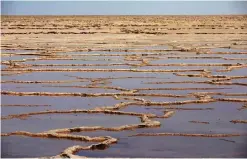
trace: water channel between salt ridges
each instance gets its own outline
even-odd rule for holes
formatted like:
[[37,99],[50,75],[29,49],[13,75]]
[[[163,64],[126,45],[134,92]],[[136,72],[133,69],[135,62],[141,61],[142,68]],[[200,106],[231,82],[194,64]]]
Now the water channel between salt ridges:
[[[235,52],[244,52],[237,50],[222,50],[212,49],[210,53],[199,54],[195,52],[182,52],[170,49],[169,51],[164,50],[154,52],[154,48],[146,48],[145,52],[83,52],[68,52],[42,56],[35,51],[17,50],[1,50],[2,88],[2,100],[1,104],[2,114],[2,144],[8,145],[12,152],[7,152],[7,148],[2,149],[4,157],[46,157],[59,155],[73,157],[74,155],[92,157],[207,157],[211,156],[220,157],[232,157],[245,155],[244,147],[246,147],[246,124],[247,84],[247,73],[246,68],[247,50],[245,54],[234,55]],[[29,148],[36,149],[31,153],[26,152]],[[208,147],[212,148],[206,151]]]

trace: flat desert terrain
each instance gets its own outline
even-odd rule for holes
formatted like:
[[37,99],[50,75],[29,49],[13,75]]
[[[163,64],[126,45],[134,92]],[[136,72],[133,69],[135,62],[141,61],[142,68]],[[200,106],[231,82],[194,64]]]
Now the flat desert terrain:
[[174,157],[247,157],[247,15],[227,16],[1,16],[1,150],[3,158],[52,157],[139,157],[143,158]]

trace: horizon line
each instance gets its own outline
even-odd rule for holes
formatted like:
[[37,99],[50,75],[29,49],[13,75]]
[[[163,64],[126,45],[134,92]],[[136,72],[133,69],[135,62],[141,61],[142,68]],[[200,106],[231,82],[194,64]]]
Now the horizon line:
[[247,16],[247,13],[243,14],[236,14],[232,13],[234,14],[63,14],[65,15],[61,14],[1,14],[1,16]]

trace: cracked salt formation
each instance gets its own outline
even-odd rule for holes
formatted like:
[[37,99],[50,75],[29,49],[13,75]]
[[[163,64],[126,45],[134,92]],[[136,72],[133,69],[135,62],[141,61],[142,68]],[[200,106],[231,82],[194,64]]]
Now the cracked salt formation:
[[[3,157],[40,157],[51,158],[60,157],[64,158],[85,157],[223,157],[247,157],[243,150],[246,145],[246,105],[247,101],[246,80],[247,54],[244,29],[246,16],[212,16],[196,17],[195,25],[190,23],[191,17],[160,17],[155,16],[147,17],[107,17],[96,17],[102,21],[99,25],[94,17],[47,17],[41,21],[39,17],[24,17],[20,19],[3,16],[3,31],[1,60],[2,80],[2,101],[1,105],[2,113],[2,144],[9,144],[14,154],[5,151]],[[174,25],[174,19],[185,24],[183,28]],[[42,21],[47,18],[52,22],[45,24]],[[215,24],[215,19],[219,19],[219,24]],[[36,148],[37,144],[43,149]],[[88,31],[81,31],[86,27]],[[235,29],[229,32],[230,27]],[[108,29],[110,23],[112,30]],[[68,39],[64,41],[65,34]],[[30,147],[35,150],[30,152]]]

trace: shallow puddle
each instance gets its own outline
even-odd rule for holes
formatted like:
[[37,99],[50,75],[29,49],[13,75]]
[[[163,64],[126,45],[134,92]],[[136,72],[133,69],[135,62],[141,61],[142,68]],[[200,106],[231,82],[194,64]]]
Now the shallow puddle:
[[162,59],[154,61],[149,62],[152,64],[166,63],[167,64],[187,64],[194,63],[192,64],[205,63],[215,63],[226,64],[224,63],[234,64],[239,61],[240,62],[242,61],[240,60],[231,60],[219,59],[221,58],[217,59],[178,59],[174,58],[176,59]]
[[[173,87],[164,88],[163,87],[161,89],[163,88],[164,89],[164,90],[141,90],[140,89],[139,93],[146,93],[163,94],[170,94],[183,95],[187,95],[192,93],[203,92],[224,92],[229,91],[227,92],[232,92],[231,90],[227,90],[232,88],[220,89],[223,87],[219,87],[219,89],[215,88],[209,87],[209,89],[203,89],[206,88],[202,86],[200,87],[195,87],[193,84],[192,87],[187,86],[187,90],[183,90],[179,90],[179,87],[177,88],[178,90],[172,90],[173,89],[175,88]],[[182,87],[184,88],[186,89],[186,87]],[[180,86],[180,84],[177,85]],[[166,89],[168,90],[165,90],[165,88]],[[157,89],[159,89],[158,87]],[[170,91],[169,88],[170,89],[171,89]],[[211,88],[213,89],[210,89]]]
[[[158,69],[171,70],[175,70],[182,69],[180,70],[186,69],[197,70],[201,70],[206,69],[210,71],[212,70],[213,71],[224,69],[226,68],[222,66],[141,66],[143,67],[138,67],[138,69]],[[196,63],[199,65],[200,65],[200,63]]]
[[27,64],[47,64],[45,65],[54,64],[107,64],[111,62],[111,63],[116,62],[114,63],[118,62],[122,62],[123,64],[123,61],[117,59],[113,60],[115,59],[104,60],[96,59],[92,60],[88,59],[76,59],[75,57],[75,60],[48,60],[44,59],[42,60],[28,61],[24,63]]
[[[67,72],[23,72],[23,73],[15,75],[16,76],[2,76],[2,80],[21,80],[26,81],[24,80],[33,81],[37,81],[46,80],[50,81],[52,80],[56,81],[71,80],[71,78],[67,76],[64,76],[68,74]],[[1,72],[4,73],[8,73],[6,72]]]
[[209,51],[214,52],[225,52],[229,53],[234,52],[246,52],[247,50],[239,49],[233,49],[229,48],[231,49],[225,48],[214,48]]
[[1,142],[2,146],[1,151],[1,157],[4,158],[25,158],[42,157],[46,156],[47,157],[54,156],[58,154],[64,150],[68,147],[76,145],[88,146],[89,145],[93,143],[88,142],[76,141],[72,140],[60,139],[56,139],[38,138],[19,136],[9,136],[7,137],[1,137]]
[[[5,91],[25,92],[52,92],[77,93],[115,93],[120,92],[120,90],[116,90],[113,88],[106,89],[104,88],[100,88],[100,86],[94,88],[90,88],[90,86],[82,85],[83,84],[75,85],[77,84],[72,85],[71,86],[69,82],[66,86],[66,84],[57,85],[57,86],[53,84],[28,84],[10,83],[6,83],[2,84],[2,90]],[[86,88],[83,88],[84,87]]]
[[220,75],[233,76],[247,76],[247,70],[246,72],[247,68],[247,67],[242,67],[244,68],[237,68],[230,71],[224,72],[218,72],[214,74],[216,74]]
[[[158,137],[132,137],[124,139],[120,139],[118,143],[113,145],[109,148],[103,151],[99,150],[93,151],[80,151],[76,154],[81,156],[96,157],[120,157],[143,158],[160,158],[183,157],[241,157],[245,157],[246,153],[244,147],[246,147],[246,138],[239,138],[235,137],[228,140],[233,140],[237,143],[226,142],[215,138],[203,138],[181,137],[166,137],[160,136],[162,137],[156,136]],[[216,150],[215,145],[217,148]]]
[[[164,114],[164,112],[159,109],[146,109],[150,107],[140,106],[138,104],[136,105],[132,105],[121,109],[121,111],[130,112],[131,112],[148,114],[149,113],[154,114],[158,116],[163,116]],[[157,119],[153,119],[151,120],[155,120]],[[135,132],[134,130],[133,134]],[[152,108],[151,106],[150,108]]]
[[34,112],[34,110],[63,110],[84,109],[92,109],[98,107],[108,106],[112,106],[119,103],[123,101],[124,100],[117,100],[112,97],[93,97],[89,98],[81,97],[65,97],[61,96],[59,97],[39,96],[8,96],[2,95],[2,99],[1,104],[4,105],[52,105],[48,107],[42,107],[42,106],[35,108],[37,107],[29,107],[22,109],[18,107],[12,107],[10,106],[2,107],[2,114],[3,116],[12,114],[16,114],[28,112]]
[[247,83],[247,78],[243,78],[241,79],[232,79],[231,82],[232,82],[235,83],[233,82],[242,83]]
[[135,130],[131,130],[115,131],[109,131],[98,130],[94,131],[90,131],[74,132],[70,133],[74,135],[90,136],[109,136],[119,139],[123,139],[128,138],[128,136],[133,134],[134,132],[135,134]]
[[[2,73],[2,91],[29,92],[72,93],[64,96],[40,96],[36,94],[19,96],[12,94],[1,96],[1,103],[2,117],[14,114],[21,114],[53,110],[62,111],[80,109],[93,109],[99,107],[112,107],[123,102],[138,102],[115,111],[133,112],[146,114],[151,113],[158,116],[149,120],[161,122],[161,127],[148,127],[122,131],[101,131],[73,132],[74,135],[99,136],[109,136],[117,138],[118,142],[105,150],[85,151],[79,151],[76,155],[91,157],[247,157],[243,148],[247,146],[245,137],[215,138],[164,136],[128,136],[140,133],[192,133],[215,134],[246,133],[246,124],[241,123],[233,124],[230,120],[246,120],[245,102],[216,102],[177,105],[171,103],[192,100],[199,100],[190,94],[200,92],[247,93],[244,84],[247,80],[243,78],[219,81],[223,83],[208,83],[207,81],[224,79],[221,77],[210,77],[210,75],[247,76],[245,67],[230,70],[226,72],[218,72],[227,69],[226,64],[247,63],[240,58],[245,58],[245,54],[228,54],[232,52],[238,52],[242,50],[224,49],[211,49],[212,53],[208,54],[203,53],[172,51],[157,51],[157,49],[171,49],[166,46],[148,46],[140,49],[147,49],[147,52],[140,52],[136,50],[132,52],[103,51],[57,53],[53,58],[48,60],[44,59],[22,62],[22,64],[31,64],[25,68],[17,68],[21,70],[30,69],[42,69],[31,72],[22,72],[4,71],[5,65],[1,65]],[[114,115],[99,113],[69,113],[33,115],[26,118],[2,120],[2,133],[18,131],[41,132],[56,129],[89,126],[116,127],[141,123],[140,116]],[[32,157],[53,156],[58,154],[69,146],[80,145],[90,145],[91,143],[80,142],[68,140],[60,140],[14,136],[3,137],[2,157]],[[137,99],[155,102],[171,102],[170,106],[149,105]],[[107,96],[88,97],[74,96],[79,93],[96,94],[113,93]],[[208,93],[214,98],[231,98],[246,99],[246,96],[215,95]],[[12,55],[11,60],[19,60],[26,58],[34,58],[34,56],[24,55],[26,56]],[[162,118],[167,110],[176,112],[170,118]],[[201,73],[207,73],[202,70],[207,70],[209,76],[200,77]],[[10,60],[8,56],[2,56],[2,60]],[[14,53],[6,49],[4,53]],[[70,69],[89,69],[85,70],[68,70]],[[189,65],[180,67],[181,63]],[[206,64],[212,64],[212,66],[202,66]],[[226,52],[224,55],[216,52]],[[125,93],[123,96],[115,93]],[[63,71],[55,69],[68,69]],[[128,70],[117,70],[119,69],[130,69]],[[175,70],[170,72],[164,70]],[[28,84],[29,81],[36,82]],[[41,146],[36,149],[37,144]],[[230,141],[219,139],[229,139]],[[30,148],[35,149],[30,152]],[[168,94],[172,96],[167,98]]]
[[2,120],[2,132],[4,133],[8,132],[23,131],[33,132],[36,133],[55,129],[70,128],[77,127],[90,126],[94,126],[115,127],[130,124],[136,124],[140,123],[140,119],[138,117],[122,115],[116,115],[98,114],[76,113],[70,113],[66,114],[52,114],[34,115],[23,120],[21,119],[16,119]]
[[[186,104],[180,108],[214,108],[214,110],[174,110],[175,114],[171,118],[163,119],[158,119],[162,124],[160,128],[153,131],[158,132],[171,132],[192,133],[228,133],[228,134],[233,133],[245,133],[247,128],[247,124],[234,124],[230,122],[231,120],[242,119],[247,115],[247,111],[239,111],[238,109],[243,105],[242,103],[220,102],[213,102],[215,103],[195,104]],[[188,122],[191,121],[209,122],[209,124],[194,123]],[[173,107],[172,105],[169,107]]]

